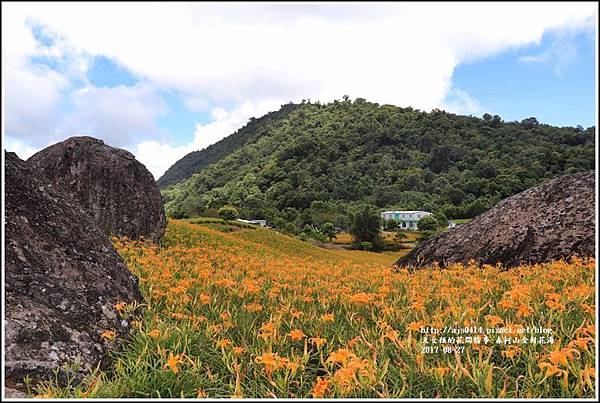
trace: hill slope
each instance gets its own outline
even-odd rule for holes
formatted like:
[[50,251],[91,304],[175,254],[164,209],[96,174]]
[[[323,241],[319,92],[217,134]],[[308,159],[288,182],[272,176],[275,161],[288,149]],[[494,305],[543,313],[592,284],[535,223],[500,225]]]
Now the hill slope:
[[279,111],[271,112],[258,119],[252,119],[248,124],[229,136],[203,150],[191,152],[179,160],[166,171],[157,181],[159,187],[164,188],[182,181],[188,178],[205,167],[220,160],[237,149],[271,129],[271,123],[279,121],[296,108],[295,104],[288,104],[283,106]]
[[[34,393],[48,397],[127,398],[210,398],[310,398],[426,398],[564,396],[591,398],[595,392],[593,379],[595,359],[594,319],[595,261],[591,259],[519,267],[505,272],[501,268],[454,265],[444,270],[426,269],[410,274],[405,269],[394,274],[385,255],[366,252],[325,250],[266,229],[224,232],[179,220],[170,220],[160,246],[121,238],[114,245],[139,281],[145,303],[132,327],[131,340],[115,342],[114,364],[85,379],[85,383],[59,387],[58,381],[40,385]],[[496,337],[513,339],[534,326],[551,330],[555,342],[517,343],[497,343]],[[477,329],[466,335],[482,339],[480,344],[457,341],[455,329],[471,328],[497,331],[487,342]],[[421,326],[434,327],[438,335],[449,339],[444,346],[425,341]],[[566,386],[563,373],[546,375],[558,365],[567,373],[569,382]],[[571,358],[568,367],[556,363],[556,356]],[[131,312],[133,305],[126,305],[121,312]],[[463,357],[460,366],[455,363],[457,356]],[[526,334],[539,340],[542,334]]]
[[232,203],[247,217],[294,221],[301,225],[315,221],[320,212],[336,218],[351,204],[370,203],[382,208],[397,208],[442,211],[453,217],[469,217],[480,213],[502,199],[561,174],[593,169],[595,129],[560,128],[539,124],[533,117],[520,122],[503,123],[499,117],[487,115],[483,119],[437,111],[427,113],[412,109],[372,103],[359,99],[352,101],[336,101],[332,103],[289,105],[259,124],[255,121],[215,146],[187,158],[186,166],[201,166],[194,175],[163,190],[167,211],[173,214],[203,214],[209,209]]

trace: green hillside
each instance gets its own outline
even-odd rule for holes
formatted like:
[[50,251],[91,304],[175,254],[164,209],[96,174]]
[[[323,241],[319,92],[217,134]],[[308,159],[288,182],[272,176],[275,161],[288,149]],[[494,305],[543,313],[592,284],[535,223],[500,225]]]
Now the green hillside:
[[291,104],[283,105],[279,111],[271,112],[258,119],[253,119],[246,125],[231,135],[212,145],[200,151],[195,151],[188,154],[171,166],[157,181],[159,187],[164,188],[182,181],[188,178],[205,167],[220,160],[237,149],[245,144],[250,142],[276,127],[277,122],[279,122],[295,109],[297,105]]
[[383,208],[414,209],[443,212],[450,217],[465,218],[477,215],[502,199],[561,174],[594,169],[595,128],[555,127],[538,123],[534,117],[518,122],[503,122],[500,117],[486,114],[483,118],[456,115],[436,110],[430,113],[388,105],[380,105],[358,99],[337,101],[328,104],[308,103],[286,105],[279,111],[254,120],[233,135],[206,149],[189,155],[174,165],[160,181],[168,213],[175,216],[206,214],[226,204],[235,205],[245,217],[265,218],[278,225],[291,222],[300,227],[329,220],[343,226],[348,208],[359,203],[368,203]]

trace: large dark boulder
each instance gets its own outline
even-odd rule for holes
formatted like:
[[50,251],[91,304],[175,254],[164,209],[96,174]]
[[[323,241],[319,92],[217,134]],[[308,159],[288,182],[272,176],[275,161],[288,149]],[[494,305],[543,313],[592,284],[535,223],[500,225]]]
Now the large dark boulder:
[[86,136],[70,138],[46,148],[29,158],[27,162],[38,172],[65,189],[69,193],[91,214],[98,225],[109,235],[126,236],[133,239],[142,237],[157,242],[164,233],[166,226],[166,220],[160,192],[151,173],[127,151],[109,146],[100,140]]
[[[7,383],[18,386],[26,375],[34,382],[53,378],[52,370],[79,360],[80,369],[71,372],[75,380],[105,361],[103,357],[108,341],[101,337],[103,331],[111,329],[123,337],[128,331],[128,320],[118,315],[114,305],[120,302],[140,301],[141,297],[135,276],[131,274],[109,240],[90,215],[56,185],[37,175],[29,164],[21,160],[13,153],[5,153],[5,262],[4,273],[5,283],[5,372]],[[60,370],[59,375],[63,378],[67,372]]]
[[595,171],[562,176],[503,200],[494,207],[468,223],[426,240],[396,262],[395,267],[419,268],[437,261],[441,266],[459,262],[466,263],[472,259],[482,264],[493,264],[500,263],[505,267],[510,267],[525,263],[538,263],[565,258],[571,255],[586,256],[594,256],[595,222]]

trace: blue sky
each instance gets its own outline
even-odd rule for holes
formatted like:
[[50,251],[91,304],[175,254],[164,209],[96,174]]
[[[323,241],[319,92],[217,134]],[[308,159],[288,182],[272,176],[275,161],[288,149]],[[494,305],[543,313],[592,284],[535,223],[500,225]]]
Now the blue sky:
[[436,108],[467,115],[498,114],[507,122],[535,116],[541,122],[561,126],[595,126],[597,6],[590,3],[464,3],[428,5],[414,4],[337,4],[333,5],[157,4],[145,8],[141,17],[139,5],[96,4],[54,5],[3,4],[3,42],[5,147],[25,158],[46,146],[74,135],[98,136],[111,145],[131,150],[157,178],[172,164],[187,153],[203,148],[238,130],[251,117],[259,117],[285,103],[308,99],[328,102],[347,94],[376,102],[429,110]]
[[[595,125],[595,92],[596,88],[595,57],[596,48],[595,37],[587,33],[579,32],[564,40],[555,32],[547,32],[540,43],[504,52],[494,57],[469,63],[458,65],[453,74],[452,81],[455,86],[464,90],[479,103],[485,111],[500,115],[505,121],[520,120],[534,115],[540,122],[560,126],[573,126],[580,125],[587,127]],[[570,51],[564,47],[569,47],[571,52],[568,62],[561,63],[556,53],[562,50]],[[533,62],[523,61],[523,58],[532,55],[549,55],[547,59]]]
[[[560,126],[578,126],[588,127],[595,125],[595,37],[588,32],[576,32],[565,39],[558,33],[550,31],[544,34],[539,44],[534,44],[503,52],[495,56],[457,65],[452,76],[452,85],[466,93],[478,103],[479,110],[463,111],[479,116],[483,113],[499,114],[505,121],[521,120],[534,115],[540,122]],[[194,128],[198,122],[205,124],[211,121],[211,114],[189,110],[177,95],[165,91],[162,95],[168,106],[168,112],[157,118],[156,122],[162,133],[173,141],[176,146],[193,140]],[[105,56],[97,56],[87,74],[91,84],[98,87],[132,86],[140,81],[126,69]],[[568,63],[561,63],[555,53],[569,46],[570,53]],[[549,55],[547,59],[527,61],[527,57],[535,57],[540,55]],[[453,98],[451,93],[446,99],[451,102]]]
[[[156,118],[156,123],[162,136],[171,140],[172,144],[177,146],[193,140],[194,131],[197,123],[205,124],[210,122],[212,119],[209,113],[205,112],[194,111],[187,108],[178,96],[172,92],[166,91],[162,91],[161,95],[167,106],[167,112]],[[103,87],[112,88],[120,86],[133,86],[141,81],[137,78],[126,69],[105,56],[96,56],[88,73],[88,78],[91,84],[97,87]]]

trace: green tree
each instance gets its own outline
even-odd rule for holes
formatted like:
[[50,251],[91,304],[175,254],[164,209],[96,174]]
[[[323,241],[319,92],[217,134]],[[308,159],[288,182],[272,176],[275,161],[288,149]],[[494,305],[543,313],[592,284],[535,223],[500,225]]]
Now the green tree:
[[433,216],[436,220],[438,223],[438,227],[440,228],[447,227],[448,225],[448,219],[446,215],[442,212],[441,211],[436,213]]
[[424,231],[435,231],[438,227],[438,221],[432,216],[427,216],[418,221],[418,229],[423,232]]
[[352,235],[354,243],[360,243],[369,242],[371,245],[371,249],[375,251],[381,251],[383,248],[383,241],[380,232],[380,215],[378,209],[372,205],[366,204],[358,207],[355,211],[351,213],[351,219],[350,234]]
[[325,222],[320,228],[320,232],[326,236],[328,238],[330,242],[335,238],[336,238],[336,229],[334,224],[330,222]]
[[239,215],[237,209],[231,206],[222,206],[218,211],[219,217],[223,219],[224,220],[233,220],[237,219]]
[[386,231],[394,231],[396,230],[399,223],[397,220],[393,219],[389,219],[384,222],[384,227]]

